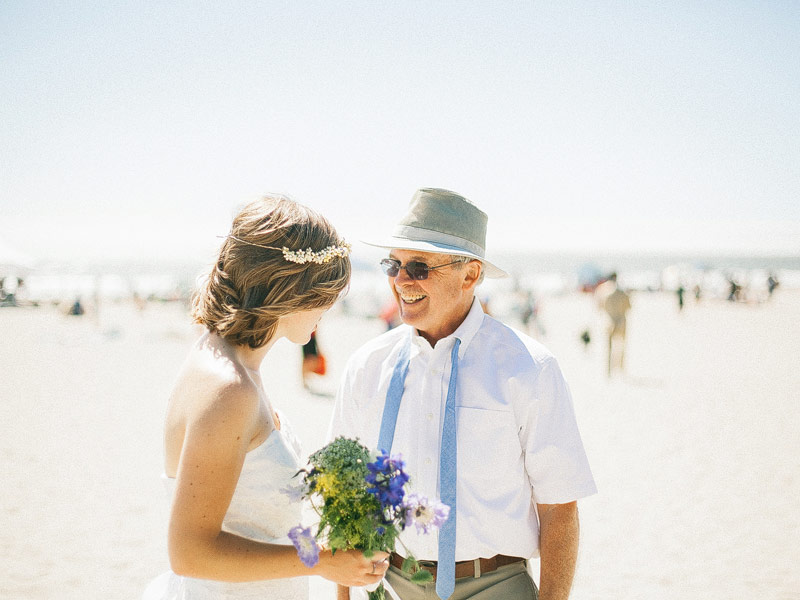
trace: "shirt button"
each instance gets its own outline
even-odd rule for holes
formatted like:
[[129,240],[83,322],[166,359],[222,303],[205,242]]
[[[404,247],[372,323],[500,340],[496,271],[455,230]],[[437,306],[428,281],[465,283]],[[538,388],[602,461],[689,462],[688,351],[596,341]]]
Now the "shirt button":
[[428,413],[426,416],[426,417],[428,421],[432,421],[433,419],[433,413]]
[[428,465],[430,465],[432,461],[431,460],[430,458],[426,458],[425,460],[425,464]]

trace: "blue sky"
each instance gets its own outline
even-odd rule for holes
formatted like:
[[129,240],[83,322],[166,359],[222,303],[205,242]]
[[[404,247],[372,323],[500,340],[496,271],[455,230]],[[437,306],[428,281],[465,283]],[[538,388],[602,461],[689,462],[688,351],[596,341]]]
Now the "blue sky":
[[59,3],[7,1],[0,4],[0,237],[24,251],[39,257],[191,257],[216,245],[236,206],[267,191],[282,191],[322,211],[351,238],[392,225],[417,187],[445,187],[463,193],[490,214],[490,246],[538,251],[654,250],[800,252],[800,4],[793,2],[566,2],[234,2],[230,3],[90,2]]

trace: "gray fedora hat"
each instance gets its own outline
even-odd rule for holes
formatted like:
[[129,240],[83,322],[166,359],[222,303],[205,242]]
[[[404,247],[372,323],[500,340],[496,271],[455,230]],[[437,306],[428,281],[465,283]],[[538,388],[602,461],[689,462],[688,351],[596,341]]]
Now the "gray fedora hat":
[[410,203],[407,213],[396,226],[389,237],[374,241],[362,240],[365,244],[384,248],[413,250],[470,257],[482,261],[486,277],[495,278],[505,278],[508,274],[488,261],[485,256],[485,241],[488,218],[486,214],[464,197],[448,190],[432,188],[424,188],[416,191]]

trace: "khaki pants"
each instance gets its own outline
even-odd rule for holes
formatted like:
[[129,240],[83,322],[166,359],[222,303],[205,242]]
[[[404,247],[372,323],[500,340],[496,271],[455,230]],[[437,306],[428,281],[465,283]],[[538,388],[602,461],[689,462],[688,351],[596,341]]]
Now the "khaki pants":
[[[494,571],[477,578],[473,577],[465,577],[456,579],[455,591],[449,600],[538,600],[538,591],[527,570],[525,561],[502,567]],[[404,600],[439,600],[435,588],[435,582],[420,585],[410,581],[410,575],[403,572],[392,565],[386,575],[386,579],[400,598]]]

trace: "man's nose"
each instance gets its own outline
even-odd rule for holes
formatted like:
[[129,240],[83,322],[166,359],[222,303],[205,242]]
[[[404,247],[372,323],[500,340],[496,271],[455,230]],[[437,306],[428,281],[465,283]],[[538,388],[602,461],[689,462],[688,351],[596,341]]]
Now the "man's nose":
[[393,278],[395,284],[400,284],[407,283],[413,281],[413,280],[408,274],[407,270],[404,268],[398,268],[398,274]]

